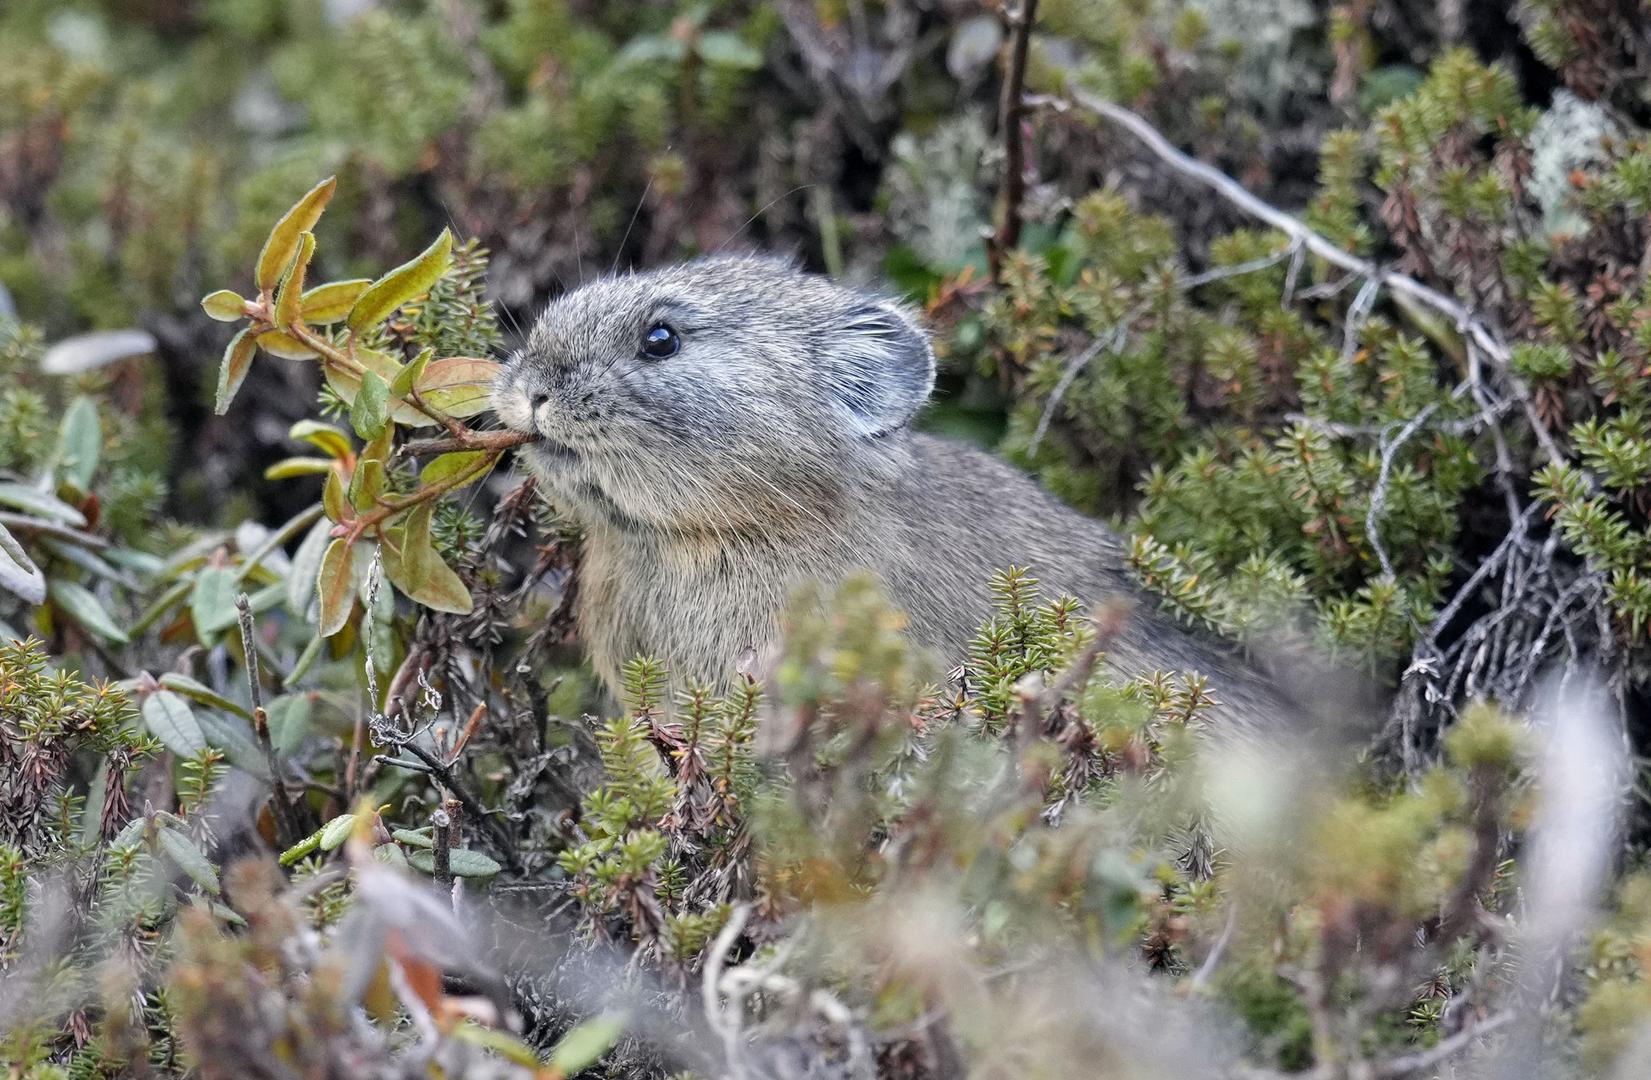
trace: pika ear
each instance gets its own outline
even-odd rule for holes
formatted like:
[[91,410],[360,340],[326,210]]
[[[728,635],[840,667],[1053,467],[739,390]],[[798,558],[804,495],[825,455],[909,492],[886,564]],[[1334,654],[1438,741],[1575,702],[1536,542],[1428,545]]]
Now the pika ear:
[[869,300],[849,308],[827,336],[826,375],[830,392],[857,434],[866,437],[882,436],[905,425],[927,400],[934,385],[935,361],[927,336],[907,313],[890,303]]

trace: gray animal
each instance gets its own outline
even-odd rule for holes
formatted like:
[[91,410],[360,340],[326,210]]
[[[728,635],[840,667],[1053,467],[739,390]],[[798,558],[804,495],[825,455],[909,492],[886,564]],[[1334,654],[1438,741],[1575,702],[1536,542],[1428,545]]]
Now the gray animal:
[[869,567],[909,617],[909,635],[948,663],[961,659],[973,632],[990,611],[987,583],[993,572],[1012,564],[1030,567],[1045,589],[1095,603],[1124,599],[1134,608],[1105,657],[1111,668],[1131,675],[1156,668],[1203,671],[1231,710],[1263,723],[1283,700],[1218,646],[1198,640],[1160,612],[1128,577],[1122,541],[1108,528],[1065,507],[1020,472],[988,454],[913,430],[912,421],[930,396],[936,368],[928,339],[907,309],[766,257],[718,257],[586,284],[552,303],[496,382],[495,411],[510,429],[543,437],[523,451],[552,501],[587,530],[576,610],[578,629],[600,676],[617,692],[622,664],[639,653],[665,658],[676,674],[715,683],[727,680],[750,648],[764,669],[779,650],[782,617],[795,589],[810,579],[829,584]]

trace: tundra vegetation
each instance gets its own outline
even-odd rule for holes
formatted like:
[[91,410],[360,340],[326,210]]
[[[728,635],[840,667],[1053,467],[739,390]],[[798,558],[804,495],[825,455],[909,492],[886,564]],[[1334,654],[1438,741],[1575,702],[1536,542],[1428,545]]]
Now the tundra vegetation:
[[[1246,0],[840,0],[619,4],[565,0],[9,0],[0,11],[0,1056],[9,1076],[896,1077],[1638,1076],[1651,1041],[1651,882],[1644,770],[1651,579],[1651,11],[1636,0],[1250,2]],[[618,706],[601,700],[570,632],[580,538],[539,498],[485,412],[490,375],[545,297],[611,267],[652,265],[729,245],[793,252],[810,267],[892,286],[926,308],[943,356],[943,392],[924,422],[1005,452],[1065,499],[1129,534],[1134,572],[1190,625],[1236,638],[1265,666],[1320,652],[1381,687],[1381,703],[1331,737],[1223,744],[1210,687],[1196,671],[1110,679],[1095,664],[1122,613],[1042,593],[1033,568],[1003,567],[994,614],[951,669],[927,669],[872,580],[801,598],[774,678],[668,696],[663,663],[637,656]]]

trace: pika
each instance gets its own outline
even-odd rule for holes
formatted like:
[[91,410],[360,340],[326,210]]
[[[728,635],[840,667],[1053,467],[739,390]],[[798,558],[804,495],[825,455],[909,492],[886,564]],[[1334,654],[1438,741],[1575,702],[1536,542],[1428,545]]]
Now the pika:
[[1029,567],[1045,588],[1093,604],[1124,599],[1133,609],[1104,655],[1107,666],[1129,676],[1156,669],[1197,670],[1210,676],[1218,699],[1258,720],[1278,703],[1268,684],[1215,644],[1200,640],[1162,613],[1129,576],[1123,543],[1109,528],[1063,505],[1024,474],[989,454],[912,429],[933,388],[936,362],[927,336],[908,309],[767,257],[714,257],[586,284],[553,301],[497,378],[494,409],[508,428],[542,437],[523,452],[553,503],[580,523],[587,534],[574,617],[598,674],[617,694],[622,665],[638,653],[661,657],[679,677],[725,683],[749,649],[766,671],[781,645],[783,614],[795,590],[810,579],[828,586],[869,568],[909,618],[908,635],[948,664],[963,658],[973,632],[990,613],[989,578],[1011,564]]

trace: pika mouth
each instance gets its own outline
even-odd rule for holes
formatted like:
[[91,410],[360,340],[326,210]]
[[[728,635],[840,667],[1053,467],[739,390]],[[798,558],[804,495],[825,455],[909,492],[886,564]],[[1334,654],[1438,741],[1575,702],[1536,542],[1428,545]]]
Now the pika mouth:
[[535,433],[541,436],[531,446],[531,452],[546,464],[568,465],[578,462],[581,456],[576,449],[549,436],[535,426]]
[[518,386],[511,386],[497,400],[494,411],[507,429],[523,436],[531,437],[530,452],[546,463],[574,461],[579,457],[575,449],[546,429],[540,420],[527,393]]

